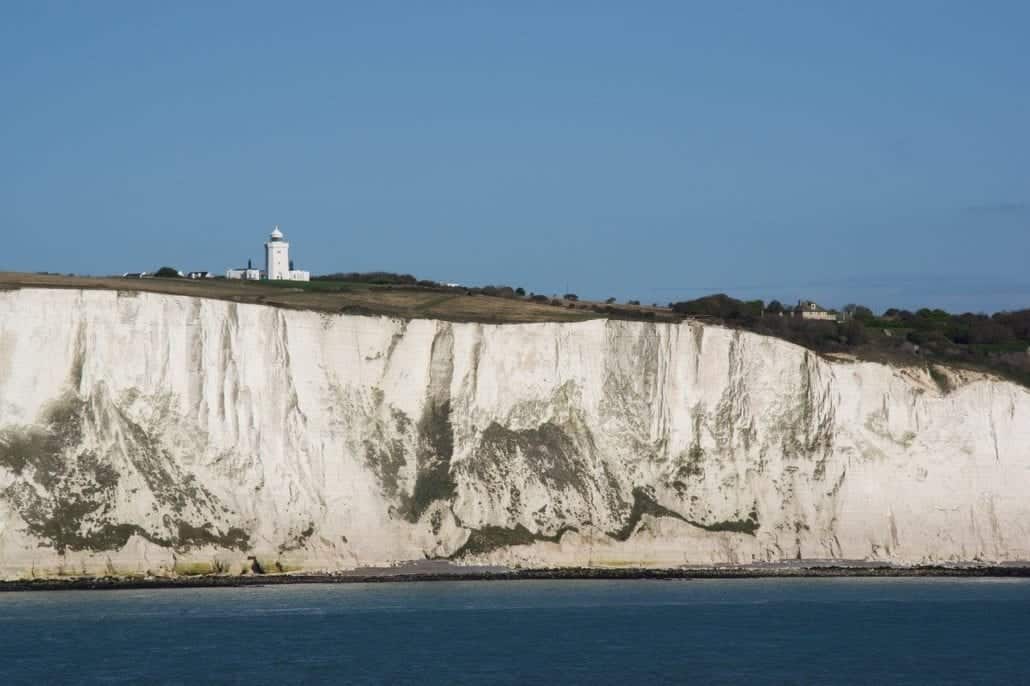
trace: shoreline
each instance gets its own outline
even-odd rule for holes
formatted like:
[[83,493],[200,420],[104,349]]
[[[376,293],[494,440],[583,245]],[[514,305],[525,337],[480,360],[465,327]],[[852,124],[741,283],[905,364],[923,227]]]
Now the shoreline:
[[809,578],[1030,578],[1030,566],[923,566],[903,567],[881,566],[827,566],[806,567],[719,567],[656,569],[632,568],[551,568],[492,571],[429,573],[306,573],[235,575],[207,575],[164,577],[82,577],[0,580],[0,592],[95,590],[126,590],[184,588],[234,588],[254,586],[309,584],[407,583],[420,582],[459,581],[463,582],[557,580],[692,580],[717,579]]

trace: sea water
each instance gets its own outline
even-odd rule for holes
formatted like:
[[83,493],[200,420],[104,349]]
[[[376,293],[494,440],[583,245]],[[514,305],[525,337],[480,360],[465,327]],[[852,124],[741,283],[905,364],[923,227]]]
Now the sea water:
[[632,581],[511,581],[342,584],[233,588],[0,593],[0,684],[94,683],[241,684],[335,683],[447,684],[485,683],[694,684],[855,684],[1030,683],[1030,579],[837,579]]

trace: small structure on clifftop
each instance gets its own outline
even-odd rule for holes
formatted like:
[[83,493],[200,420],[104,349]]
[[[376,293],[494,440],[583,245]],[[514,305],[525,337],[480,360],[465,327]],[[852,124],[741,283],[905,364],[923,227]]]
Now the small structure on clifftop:
[[828,310],[820,306],[813,301],[801,300],[794,310],[794,315],[804,319],[811,320],[817,320],[834,321],[838,320],[838,313],[832,310]]
[[252,261],[248,260],[247,266],[239,268],[226,270],[226,279],[247,280],[259,280],[263,278],[264,274],[262,271],[252,266]]

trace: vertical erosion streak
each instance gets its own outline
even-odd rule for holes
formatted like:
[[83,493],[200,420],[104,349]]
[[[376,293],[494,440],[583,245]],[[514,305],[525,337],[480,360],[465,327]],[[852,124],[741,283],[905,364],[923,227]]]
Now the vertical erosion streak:
[[998,438],[997,428],[994,416],[995,396],[994,387],[990,386],[989,401],[987,405],[989,425],[995,459],[996,462],[1001,462]]
[[194,416],[201,430],[207,432],[209,425],[208,418],[206,412],[206,402],[204,365],[205,355],[205,330],[203,316],[203,304],[199,298],[193,298],[187,328],[188,351],[187,370],[187,406],[190,413]]
[[475,341],[471,355],[470,375],[468,387],[466,388],[467,397],[474,399],[478,397],[479,383],[479,374],[480,366],[483,354],[484,340],[483,328],[482,324],[477,324],[475,330]]
[[222,381],[218,408],[219,420],[230,433],[229,439],[235,444],[239,442],[240,436],[239,410],[238,408],[240,391],[239,386],[239,373],[236,350],[233,343],[239,332],[239,323],[236,303],[230,303],[228,307],[228,314],[221,328],[220,367],[219,374]]
[[301,459],[306,457],[304,438],[307,434],[307,419],[300,407],[299,398],[294,378],[289,333],[289,312],[277,308],[275,314],[276,344],[276,364],[280,370],[283,396],[287,402],[283,409],[283,419],[282,451],[286,462],[293,465],[298,482],[297,487],[304,490],[317,501],[319,497],[319,489],[314,486],[310,459]]
[[694,370],[693,368],[695,384],[700,376],[701,356],[702,358],[705,331],[705,327],[700,324],[688,323],[687,325],[692,333],[694,341]]
[[[669,429],[671,424],[669,391],[673,376],[674,368],[673,360],[674,352],[678,347],[679,329],[673,326],[667,326],[660,329],[665,335],[658,335],[658,359],[657,374],[651,422],[653,434],[656,438],[660,447],[660,451],[656,458],[662,462],[667,461],[669,456]],[[656,336],[659,331],[656,327]]]
[[76,332],[73,338],[73,347],[72,363],[69,376],[70,385],[73,391],[77,394],[82,394],[82,387],[87,346],[86,345],[86,323],[80,319],[76,324]]
[[418,437],[416,456],[416,478],[412,494],[403,509],[408,520],[416,523],[434,501],[450,500],[454,494],[456,485],[450,472],[454,438],[450,416],[451,412],[451,396],[450,391],[454,369],[454,339],[451,324],[441,323],[432,344],[426,405],[417,427]]

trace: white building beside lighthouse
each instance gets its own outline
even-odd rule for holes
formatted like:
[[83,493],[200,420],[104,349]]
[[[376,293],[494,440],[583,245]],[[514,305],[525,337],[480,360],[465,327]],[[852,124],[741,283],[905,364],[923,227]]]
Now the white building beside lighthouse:
[[265,245],[265,270],[260,272],[249,265],[247,269],[231,269],[226,271],[226,278],[231,279],[257,280],[262,279],[277,280],[310,281],[310,273],[306,271],[293,269],[293,264],[289,257],[289,245],[279,227],[275,226]]

